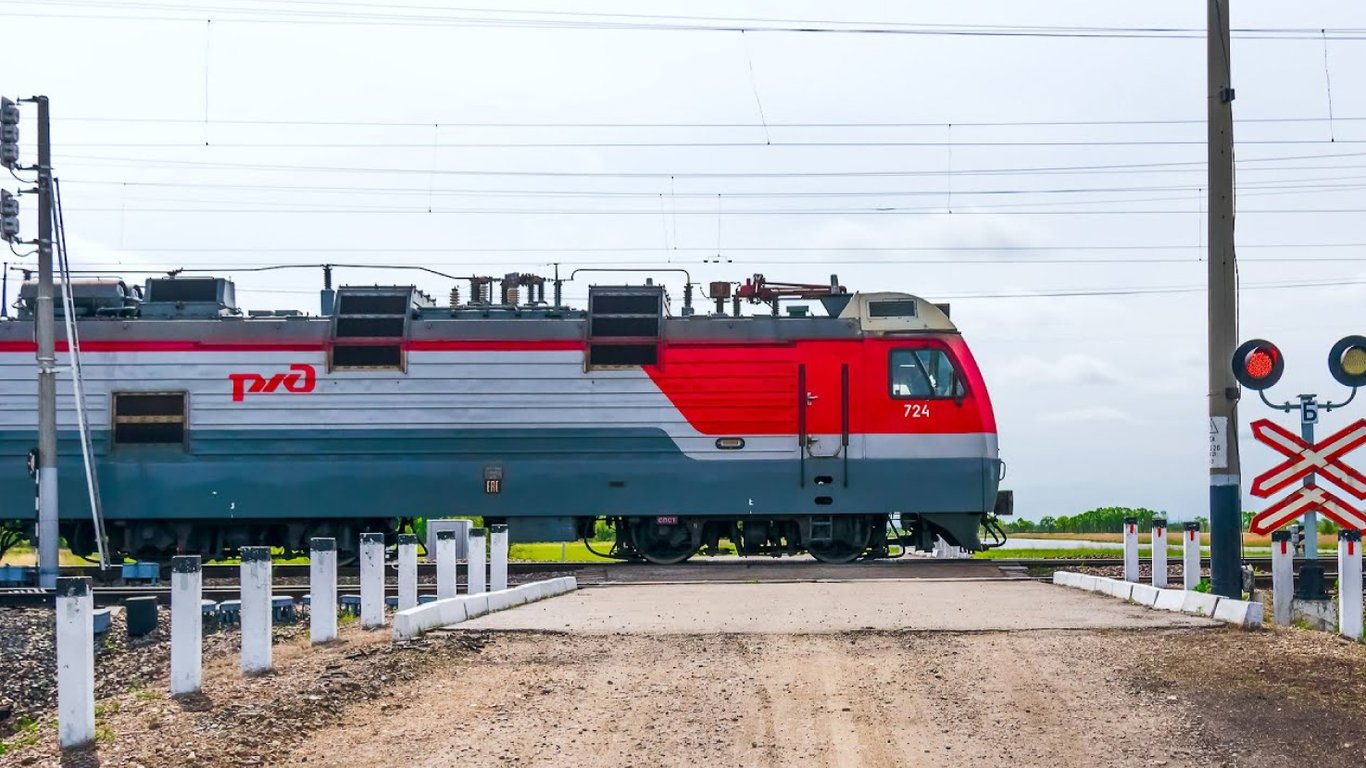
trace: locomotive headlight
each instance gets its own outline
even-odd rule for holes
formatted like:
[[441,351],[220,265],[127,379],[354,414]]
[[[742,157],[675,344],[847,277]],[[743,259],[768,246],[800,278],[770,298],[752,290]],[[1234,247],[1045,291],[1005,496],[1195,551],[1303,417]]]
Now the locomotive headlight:
[[1328,363],[1331,376],[1340,383],[1353,388],[1366,386],[1366,336],[1352,335],[1342,339],[1335,344],[1330,352]]
[[1239,346],[1234,354],[1232,364],[1234,376],[1243,387],[1254,390],[1266,390],[1278,382],[1284,370],[1284,359],[1279,349],[1269,341],[1254,339]]

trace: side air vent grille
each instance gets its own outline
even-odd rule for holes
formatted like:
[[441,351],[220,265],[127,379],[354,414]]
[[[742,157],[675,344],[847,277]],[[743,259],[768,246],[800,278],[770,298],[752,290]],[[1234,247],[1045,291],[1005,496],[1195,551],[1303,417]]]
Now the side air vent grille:
[[661,286],[605,287],[590,287],[587,348],[585,363],[587,368],[621,368],[658,364],[664,316],[664,292]]

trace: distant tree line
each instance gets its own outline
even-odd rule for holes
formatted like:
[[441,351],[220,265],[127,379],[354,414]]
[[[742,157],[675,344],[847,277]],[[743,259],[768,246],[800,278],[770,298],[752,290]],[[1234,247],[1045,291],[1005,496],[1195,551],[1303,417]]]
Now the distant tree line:
[[[1148,530],[1151,526],[1153,518],[1163,514],[1146,508],[1114,507],[1103,507],[1070,516],[1046,516],[1036,522],[1021,519],[1012,521],[1005,526],[1008,533],[1117,533],[1121,531],[1124,519],[1130,517],[1137,518],[1140,530]],[[1196,518],[1203,523],[1205,518]]]
[[[1123,520],[1128,517],[1137,518],[1140,531],[1150,530],[1153,518],[1165,514],[1147,508],[1105,507],[1091,510],[1071,516],[1046,516],[1037,521],[1018,519],[1003,525],[1008,534],[1033,533],[1119,533],[1122,529]],[[1331,520],[1320,519],[1318,527],[1321,534],[1335,534],[1338,528]],[[1242,530],[1248,530],[1255,512],[1245,510],[1242,514]],[[1177,528],[1188,519],[1183,517],[1179,520],[1170,516],[1166,516],[1170,528]],[[1198,516],[1192,519],[1199,522],[1203,531],[1209,531],[1208,517]]]

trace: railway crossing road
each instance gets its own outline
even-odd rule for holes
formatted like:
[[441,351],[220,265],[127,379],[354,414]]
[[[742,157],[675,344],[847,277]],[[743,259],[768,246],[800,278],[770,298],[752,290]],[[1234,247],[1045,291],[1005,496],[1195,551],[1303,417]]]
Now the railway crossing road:
[[549,631],[597,634],[633,633],[648,634],[744,633],[791,634],[858,631],[969,632],[1032,630],[1117,629],[1210,626],[1211,620],[1182,614],[1154,611],[1075,590],[1064,590],[1029,580],[929,579],[881,579],[807,583],[700,583],[606,586],[582,589],[567,596],[488,615],[462,625],[462,629]]
[[[312,766],[380,764],[401,743],[408,765],[619,766],[1029,766],[1278,765],[1307,748],[1284,729],[1305,714],[1289,703],[1263,717],[1261,680],[1279,670],[1281,648],[1228,647],[1277,640],[1275,633],[1238,631],[1198,617],[1160,612],[1028,579],[1002,578],[992,566],[969,566],[956,578],[848,578],[799,583],[692,579],[667,583],[599,584],[574,594],[480,618],[447,632],[481,638],[481,655],[404,695],[400,703],[356,710],[335,727],[312,734],[289,757]],[[1210,660],[1225,660],[1227,687],[1209,685]],[[1328,751],[1310,747],[1317,765],[1357,765]],[[1356,734],[1356,718],[1342,717],[1342,732]]]

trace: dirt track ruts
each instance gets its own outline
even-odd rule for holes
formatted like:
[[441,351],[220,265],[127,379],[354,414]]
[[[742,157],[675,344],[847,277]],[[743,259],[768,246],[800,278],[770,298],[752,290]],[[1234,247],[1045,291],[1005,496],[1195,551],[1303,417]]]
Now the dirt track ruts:
[[1208,766],[1222,761],[1167,693],[1146,691],[1129,678],[1132,661],[1117,650],[1145,637],[1186,642],[1223,629],[1196,630],[987,632],[970,634],[870,632],[809,635],[580,636],[547,633],[496,633],[480,657],[446,676],[419,686],[397,712],[362,705],[335,727],[313,734],[285,763],[331,766],[390,764],[399,748],[407,765],[687,766],[704,765],[781,766],[965,766],[1032,765],[1070,766],[1175,764]]

